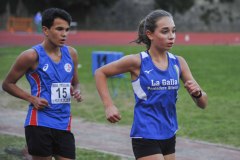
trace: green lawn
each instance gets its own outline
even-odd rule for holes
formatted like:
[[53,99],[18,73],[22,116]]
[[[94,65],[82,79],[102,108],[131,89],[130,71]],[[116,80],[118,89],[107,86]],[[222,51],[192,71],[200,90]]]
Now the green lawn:
[[[225,144],[240,147],[240,126],[239,122],[240,112],[240,84],[239,86],[240,79],[238,62],[240,62],[240,46],[175,46],[171,52],[184,57],[188,63],[195,78],[201,86],[207,93],[209,98],[209,104],[207,110],[202,110],[196,107],[183,87],[182,86],[179,92],[179,99],[177,106],[179,125],[178,135],[185,137],[189,137],[193,139],[204,140],[210,142]],[[96,90],[91,68],[91,55],[92,51],[106,50],[107,51],[122,51],[125,55],[137,53],[145,49],[141,46],[80,46],[75,48],[79,51],[79,63],[83,66],[79,70],[79,78],[81,83],[81,87],[84,99],[83,103],[77,103],[73,102],[73,115],[76,117],[81,117],[94,122],[106,123],[103,107]],[[126,78],[122,79],[109,79],[109,85],[112,92],[117,91],[118,95],[113,99],[121,112],[122,116],[121,125],[131,125],[132,122],[134,99],[130,81],[129,74],[126,74]],[[28,48],[24,47],[13,47],[9,48],[0,48],[0,62],[1,66],[0,71],[0,81],[3,79],[12,63],[20,52]],[[20,81],[20,85],[24,86],[28,86],[24,79]],[[22,103],[19,108],[25,108],[26,102]],[[1,93],[2,97],[7,94]],[[14,100],[13,102],[19,102],[19,100]]]

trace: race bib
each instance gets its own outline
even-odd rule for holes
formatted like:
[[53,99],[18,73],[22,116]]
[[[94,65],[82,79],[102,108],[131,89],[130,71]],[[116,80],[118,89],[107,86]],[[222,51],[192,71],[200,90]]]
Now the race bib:
[[51,90],[51,100],[52,104],[70,103],[71,103],[71,97],[70,90],[71,84],[69,83],[52,83]]

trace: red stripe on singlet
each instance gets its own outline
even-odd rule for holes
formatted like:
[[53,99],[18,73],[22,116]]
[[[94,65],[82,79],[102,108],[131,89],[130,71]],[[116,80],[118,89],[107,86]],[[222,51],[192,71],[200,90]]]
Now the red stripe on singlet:
[[72,115],[71,117],[70,115],[69,122],[67,129],[69,131],[71,131],[71,127]]
[[[40,97],[41,87],[40,79],[38,74],[36,73],[32,73],[31,76],[35,81],[37,85],[37,92],[36,96],[39,97]],[[33,108],[31,112],[30,123],[30,125],[32,125],[36,126],[37,124],[37,109],[35,108]]]

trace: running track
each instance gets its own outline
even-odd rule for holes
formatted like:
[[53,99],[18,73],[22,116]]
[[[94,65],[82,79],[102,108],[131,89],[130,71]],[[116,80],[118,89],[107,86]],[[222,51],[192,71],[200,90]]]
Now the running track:
[[[137,34],[136,32],[118,32],[96,31],[74,31],[69,34],[67,44],[76,45],[130,45],[129,41],[130,42],[136,38]],[[240,33],[177,33],[176,45],[240,45]],[[0,47],[9,46],[31,46],[37,44],[43,40],[42,34],[21,32],[11,33],[4,31],[0,31]]]

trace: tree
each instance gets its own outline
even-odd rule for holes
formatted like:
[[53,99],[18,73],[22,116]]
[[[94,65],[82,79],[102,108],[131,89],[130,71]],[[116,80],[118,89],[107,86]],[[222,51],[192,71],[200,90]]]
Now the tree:
[[14,12],[15,13],[18,2],[18,0],[1,0],[0,10],[0,14],[2,14],[6,12],[7,3],[8,5],[9,3],[10,10],[12,14]]
[[207,0],[211,5],[212,6],[211,8],[207,7],[202,7],[203,12],[200,16],[200,18],[206,25],[210,25],[211,22],[219,22],[223,19],[224,15],[226,17],[228,17],[229,22],[233,22],[234,20],[232,13],[232,11],[228,8],[224,10],[219,8],[218,5],[218,3],[226,4],[230,4],[236,2],[233,0],[221,0],[218,2],[216,2],[212,0]]
[[189,9],[194,5],[194,0],[155,0],[155,8],[160,8],[168,11],[174,15],[176,12],[181,13],[183,13]]
[[[32,15],[39,11],[42,11],[48,8],[52,7],[56,7],[64,9],[70,13],[75,11],[71,10],[74,9],[82,14],[87,15],[89,10],[94,7],[101,5],[106,6],[104,7],[109,7],[117,1],[119,0],[22,0],[22,2],[27,9],[30,16],[31,15]],[[17,16],[16,13],[16,7],[20,0],[1,0],[0,10],[0,14],[4,13],[6,10],[6,6],[9,2],[10,6],[10,11],[12,15]]]
[[106,7],[109,7],[117,1],[117,0],[77,0],[44,0],[39,1],[31,0],[23,0],[23,2],[29,11],[31,13],[35,13],[38,11],[42,11],[46,9],[46,8],[55,7],[61,8],[64,9],[70,13],[75,11],[72,9],[74,9],[82,14],[86,15],[90,9],[97,6],[102,5]]

